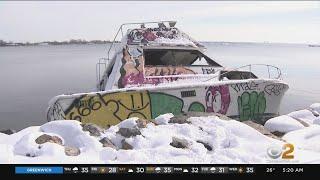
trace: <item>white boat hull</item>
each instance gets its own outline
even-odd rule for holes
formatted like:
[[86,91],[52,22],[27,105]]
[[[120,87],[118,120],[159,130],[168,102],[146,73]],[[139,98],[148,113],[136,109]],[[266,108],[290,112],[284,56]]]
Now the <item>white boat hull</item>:
[[284,94],[288,90],[288,85],[279,80],[261,79],[248,79],[246,80],[239,80],[212,82],[198,85],[154,88],[140,88],[124,89],[87,93],[68,95],[61,95],[54,98],[50,101],[47,116],[47,120],[73,119],[88,123],[94,123],[104,127],[116,124],[125,119],[132,117],[137,117],[147,119],[152,119],[161,114],[168,113],[178,114],[189,111],[216,112],[241,121],[248,120],[253,120],[263,124],[265,120],[278,115],[281,101]]

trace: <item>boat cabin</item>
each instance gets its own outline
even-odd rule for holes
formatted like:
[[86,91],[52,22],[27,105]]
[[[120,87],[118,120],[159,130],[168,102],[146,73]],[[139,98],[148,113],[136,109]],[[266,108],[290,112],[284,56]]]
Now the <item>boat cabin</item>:
[[143,25],[139,28],[128,29],[126,34],[122,39],[112,59],[108,61],[102,79],[99,75],[98,84],[99,90],[115,89],[124,88],[160,85],[176,81],[187,81],[191,82],[208,79],[217,81],[231,79],[240,79],[257,78],[254,74],[244,71],[233,71],[229,73],[225,68],[206,55],[204,54],[205,48],[202,44],[196,41],[170,23],[168,27],[163,23],[159,23],[158,27],[147,28]]

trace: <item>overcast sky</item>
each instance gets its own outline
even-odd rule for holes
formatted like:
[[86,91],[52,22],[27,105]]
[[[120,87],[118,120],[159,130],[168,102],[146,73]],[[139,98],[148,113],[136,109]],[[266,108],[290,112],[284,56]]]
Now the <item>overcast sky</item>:
[[153,2],[142,1],[138,2],[124,2],[100,1],[92,2],[80,1],[52,2],[54,1],[38,2],[0,2],[0,38],[7,41],[11,40],[17,42],[36,42],[48,40],[59,40],[80,39],[92,40],[97,39],[104,40],[108,40],[112,39],[120,24],[127,22],[133,22],[163,20],[178,20],[177,27],[188,33],[197,40],[204,41],[259,42],[310,43],[320,43],[320,1],[280,2],[271,1],[261,2],[254,1],[218,2],[211,1],[198,2],[194,1],[180,2],[182,1],[168,2],[159,1]]

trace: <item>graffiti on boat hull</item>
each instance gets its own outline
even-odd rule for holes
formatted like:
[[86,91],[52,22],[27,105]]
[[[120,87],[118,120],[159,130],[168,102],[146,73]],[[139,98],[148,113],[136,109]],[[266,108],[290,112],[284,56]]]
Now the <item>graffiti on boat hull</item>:
[[175,96],[159,92],[150,93],[150,94],[152,106],[152,117],[155,118],[160,115],[163,114],[170,112],[176,115],[181,113],[183,108],[184,102],[183,100]]
[[[153,92],[143,91],[139,92],[129,91],[130,92],[125,92],[101,94],[99,93],[92,95],[84,95],[74,100],[67,110],[63,111],[61,107],[57,105],[57,101],[53,107],[50,119],[66,119],[77,120],[86,123],[94,123],[104,127],[117,124],[121,121],[131,117],[136,117],[146,119],[154,118],[165,113],[172,113],[176,115],[180,114],[183,110],[184,103],[183,99],[176,97],[176,96],[160,92]],[[197,110],[201,109],[201,105],[193,103],[189,108],[191,110]]]
[[241,121],[244,120],[254,119],[257,120],[261,118],[261,117],[264,113],[266,109],[266,100],[265,95],[263,91],[259,93],[255,91],[251,91],[253,92],[246,92],[242,93],[242,95],[238,97],[237,101],[238,103],[238,108],[239,116]]
[[201,112],[205,112],[205,108],[203,104],[199,102],[194,102],[192,103],[191,103],[188,109],[188,111]]
[[[278,88],[271,88],[267,90],[271,86],[264,85],[259,87],[263,91],[257,91],[251,90],[238,92],[230,85],[220,85],[214,86],[185,89],[182,91],[177,90],[165,92],[146,91],[130,91],[111,93],[100,93],[83,95],[72,100],[68,99],[59,99],[53,104],[48,112],[48,119],[52,120],[65,119],[72,119],[81,121],[86,123],[88,122],[97,124],[103,127],[105,127],[119,123],[121,121],[131,117],[136,117],[146,119],[151,119],[165,113],[172,113],[175,115],[188,111],[207,112],[215,112],[229,116],[238,117],[241,121],[253,119],[258,120],[266,114],[271,113],[275,114],[278,112],[267,110],[267,105],[272,106],[274,102],[278,104],[279,96],[283,93],[283,89],[278,96]],[[266,91],[270,92],[269,95]]]
[[123,92],[106,94],[102,95],[98,93],[93,96],[86,95],[75,100],[74,102],[65,113],[67,119],[73,119],[78,120],[82,122],[89,123],[87,122],[98,124],[104,126],[116,124],[125,119],[132,117],[137,117],[146,119],[151,118],[151,114],[150,99],[149,95],[147,91],[142,92]]
[[266,85],[264,89],[265,92],[269,95],[273,95],[278,96],[286,89],[286,85],[284,84],[269,84],[271,85]]
[[223,114],[226,114],[228,110],[230,102],[230,94],[228,85],[221,85],[219,86],[212,86],[208,87],[205,98],[206,104],[206,112],[215,112]]
[[234,91],[238,93],[238,92],[249,91],[254,90],[258,90],[259,85],[256,83],[252,81],[250,82],[241,83],[231,84],[230,86]]

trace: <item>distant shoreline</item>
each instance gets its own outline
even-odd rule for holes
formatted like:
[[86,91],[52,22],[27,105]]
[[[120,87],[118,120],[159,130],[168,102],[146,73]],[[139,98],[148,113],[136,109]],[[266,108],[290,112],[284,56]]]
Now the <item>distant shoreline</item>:
[[[88,41],[79,39],[75,40],[76,39],[72,39],[68,41],[47,41],[31,43],[29,42],[24,43],[18,42],[14,42],[10,41],[8,42],[1,40],[0,41],[0,47],[15,46],[33,46],[50,45],[80,45],[97,44],[103,44],[112,43],[112,41],[106,40],[94,40]],[[116,42],[118,42],[117,40]]]
[[[0,47],[20,46],[37,46],[56,45],[95,45],[112,43],[112,41],[108,40],[94,40],[88,41],[80,39],[74,40],[76,39],[72,39],[68,41],[49,41],[37,42],[33,43],[27,42],[23,43],[19,42],[13,42],[11,41],[7,42],[0,39]],[[291,43],[271,42],[237,42],[217,41],[200,41],[200,43],[220,43],[224,45],[237,44],[279,44],[298,45],[305,45],[311,47],[320,47],[320,44],[296,43]],[[120,43],[120,41],[115,41],[116,43]]]

